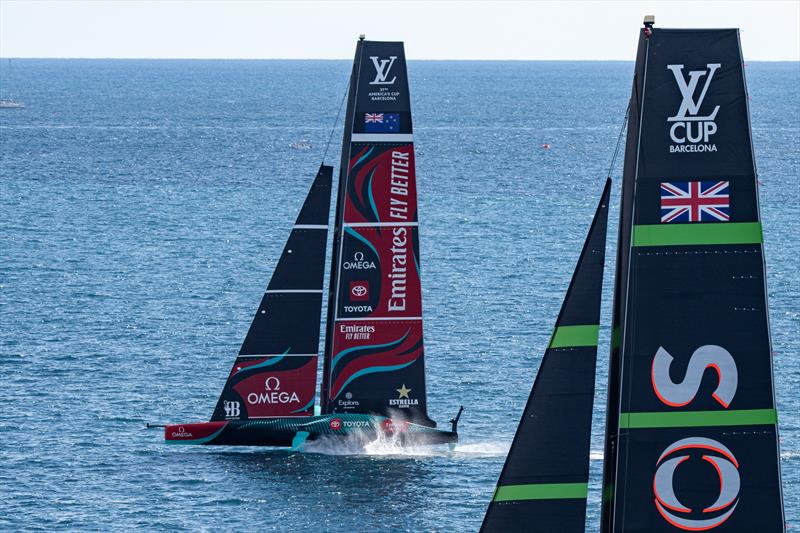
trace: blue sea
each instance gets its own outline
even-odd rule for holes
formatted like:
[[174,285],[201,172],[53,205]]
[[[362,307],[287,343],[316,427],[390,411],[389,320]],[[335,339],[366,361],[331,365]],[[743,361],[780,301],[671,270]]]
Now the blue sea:
[[[144,423],[207,421],[309,185],[323,157],[350,71],[350,61],[4,60],[0,66],[0,97],[24,100],[26,108],[0,110],[0,530],[87,531],[94,530],[429,531],[477,531],[543,353],[608,170],[630,91],[633,62],[409,62],[416,140],[429,405],[432,417],[444,425],[465,404],[459,446],[400,451],[379,442],[360,455],[325,447],[307,453],[249,448],[166,447],[161,430],[144,430]],[[747,69],[764,226],[786,514],[791,528],[800,527],[800,238],[800,64],[751,62]],[[621,163],[615,169],[592,448],[588,532],[598,525],[612,286]],[[337,125],[326,160],[338,166],[342,124]]]

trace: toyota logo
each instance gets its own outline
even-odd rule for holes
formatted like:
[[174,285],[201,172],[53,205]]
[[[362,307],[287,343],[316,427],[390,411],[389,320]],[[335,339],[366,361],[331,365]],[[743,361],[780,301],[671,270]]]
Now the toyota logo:
[[351,291],[354,296],[358,296],[360,297],[366,295],[367,291],[366,287],[362,285],[356,285],[352,287]]
[[[712,439],[701,437],[689,437],[678,441],[669,446],[659,457],[653,483],[656,508],[663,518],[673,526],[688,531],[698,531],[711,529],[720,525],[730,517],[738,504],[738,498],[740,487],[739,464],[730,450],[720,443]],[[703,515],[709,518],[688,518],[693,510],[682,504],[675,493],[673,482],[675,472],[679,465],[690,459],[690,455],[675,455],[678,451],[699,450],[702,454],[701,459],[711,464],[716,471],[719,478],[719,495],[715,502],[702,510]],[[708,455],[709,451],[716,455]]]

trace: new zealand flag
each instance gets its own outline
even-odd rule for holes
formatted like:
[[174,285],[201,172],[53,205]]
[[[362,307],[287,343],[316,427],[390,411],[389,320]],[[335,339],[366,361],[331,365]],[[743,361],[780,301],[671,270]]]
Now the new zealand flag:
[[364,120],[364,129],[365,133],[394,133],[399,131],[399,126],[400,116],[396,113],[365,113]]

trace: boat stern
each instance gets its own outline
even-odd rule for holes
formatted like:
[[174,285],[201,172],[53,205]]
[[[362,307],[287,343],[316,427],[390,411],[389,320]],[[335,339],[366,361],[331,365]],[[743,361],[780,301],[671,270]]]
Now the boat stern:
[[224,421],[210,422],[179,424],[173,424],[165,426],[164,438],[167,444],[208,444],[220,435],[229,422]]

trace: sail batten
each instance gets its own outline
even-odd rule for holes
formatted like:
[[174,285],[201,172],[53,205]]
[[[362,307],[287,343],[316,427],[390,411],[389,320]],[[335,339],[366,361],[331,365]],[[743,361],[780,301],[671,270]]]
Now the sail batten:
[[588,491],[589,453],[594,386],[609,200],[611,180],[607,180],[598,206],[562,304],[550,342],[543,358],[523,414],[481,529],[482,533],[513,531],[542,532],[583,532]]

